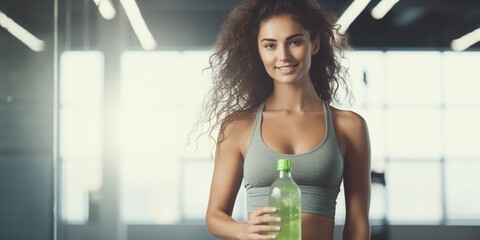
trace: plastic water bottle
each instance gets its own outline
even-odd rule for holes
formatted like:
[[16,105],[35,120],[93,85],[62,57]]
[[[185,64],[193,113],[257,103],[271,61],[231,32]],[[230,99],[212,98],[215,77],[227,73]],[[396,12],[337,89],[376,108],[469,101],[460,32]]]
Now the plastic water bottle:
[[290,159],[279,159],[277,166],[278,176],[270,188],[269,195],[269,205],[278,209],[275,215],[281,218],[280,224],[276,223],[272,223],[272,225],[279,225],[281,228],[280,232],[271,232],[270,235],[276,235],[277,240],[301,240],[301,193],[299,188],[292,178],[291,173],[292,166]]

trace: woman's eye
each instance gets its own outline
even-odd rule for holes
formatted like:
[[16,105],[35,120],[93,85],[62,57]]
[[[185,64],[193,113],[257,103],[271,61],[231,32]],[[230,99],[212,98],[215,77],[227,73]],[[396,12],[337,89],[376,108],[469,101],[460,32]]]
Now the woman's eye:
[[274,48],[274,44],[267,44],[266,43],[265,48],[269,49]]
[[290,44],[294,46],[297,46],[301,44],[302,43],[298,40],[294,40],[296,41],[292,41]]

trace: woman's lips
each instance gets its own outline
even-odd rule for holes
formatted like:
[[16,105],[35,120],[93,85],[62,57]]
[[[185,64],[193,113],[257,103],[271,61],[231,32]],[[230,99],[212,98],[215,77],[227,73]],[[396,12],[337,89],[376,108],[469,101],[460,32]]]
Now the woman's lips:
[[287,74],[293,72],[294,70],[298,65],[298,63],[296,64],[285,65],[283,66],[276,67],[274,68],[282,73]]

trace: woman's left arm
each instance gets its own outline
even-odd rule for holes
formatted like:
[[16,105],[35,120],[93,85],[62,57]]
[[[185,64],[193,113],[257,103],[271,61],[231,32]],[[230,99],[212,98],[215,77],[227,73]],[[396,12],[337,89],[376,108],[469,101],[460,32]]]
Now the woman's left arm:
[[370,143],[367,124],[361,116],[352,112],[343,112],[342,125],[345,147],[345,154],[344,183],[346,211],[346,217],[343,235],[344,240],[370,240],[370,232],[369,215],[371,183],[370,175],[371,173],[370,163],[371,159],[370,147]]

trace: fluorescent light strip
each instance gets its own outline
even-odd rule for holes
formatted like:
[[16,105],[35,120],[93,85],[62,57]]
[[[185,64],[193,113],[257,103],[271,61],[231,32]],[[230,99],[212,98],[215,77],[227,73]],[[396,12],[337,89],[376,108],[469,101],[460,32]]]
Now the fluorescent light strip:
[[380,19],[384,17],[387,13],[387,12],[391,10],[391,8],[400,0],[382,0],[372,9],[371,13],[372,17],[376,19]]
[[344,34],[347,30],[351,24],[359,15],[366,7],[370,1],[371,0],[354,0],[351,4],[340,17],[337,21],[338,22],[336,23],[340,25],[339,33]]
[[480,42],[480,28],[477,29],[459,38],[452,41],[451,44],[451,48],[455,51],[463,51],[465,50],[474,44],[478,42]]
[[143,49],[148,50],[152,50],[156,48],[156,42],[148,28],[142,16],[137,4],[135,0],[120,0],[122,5],[125,10],[127,16],[134,31],[138,38]]
[[97,6],[102,17],[108,20],[109,20],[113,19],[116,15],[116,12],[111,1],[112,0],[93,0]]
[[4,28],[8,31],[14,36],[26,45],[31,49],[36,52],[40,52],[44,50],[45,48],[45,42],[39,39],[22,27],[15,22],[1,11],[0,12],[0,26]]

